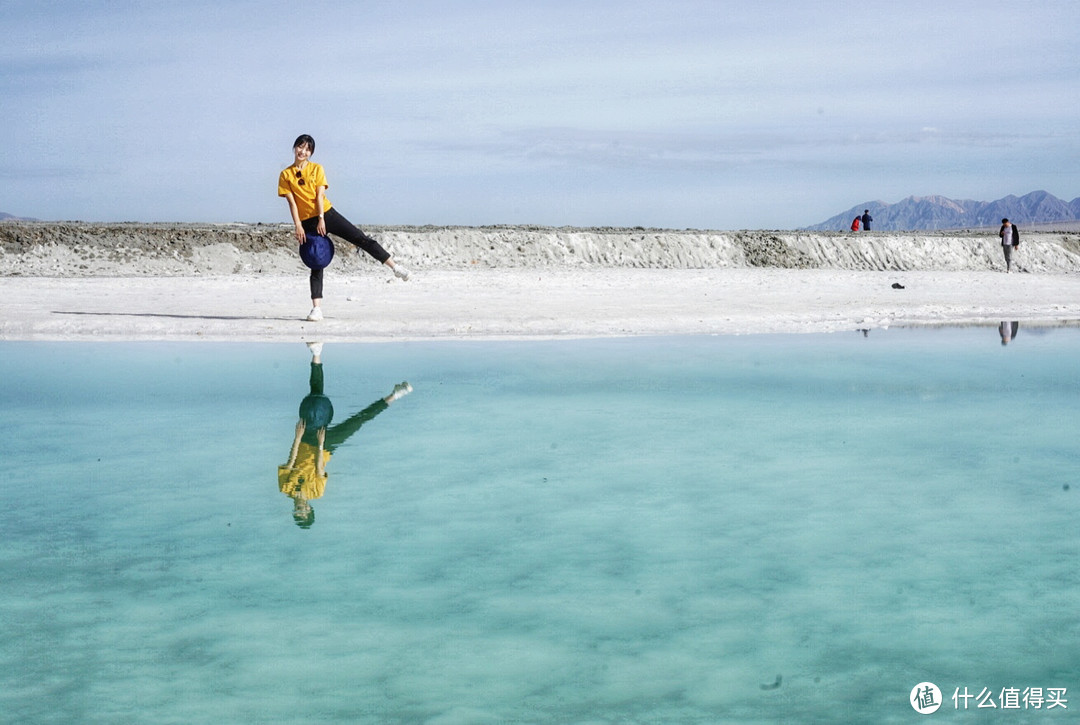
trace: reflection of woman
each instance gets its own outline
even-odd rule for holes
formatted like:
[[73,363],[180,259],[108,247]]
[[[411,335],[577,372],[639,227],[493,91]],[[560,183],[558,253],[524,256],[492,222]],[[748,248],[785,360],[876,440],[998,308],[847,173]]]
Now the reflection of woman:
[[322,343],[308,343],[313,355],[310,376],[310,393],[301,401],[296,432],[288,462],[278,468],[279,490],[294,499],[294,520],[301,528],[310,528],[314,520],[314,511],[308,502],[323,496],[328,476],[325,467],[335,449],[365,424],[387,408],[391,403],[413,391],[408,382],[399,383],[388,396],[377,400],[366,408],[337,425],[331,427],[333,407],[329,399],[324,393],[324,375],[321,360]]

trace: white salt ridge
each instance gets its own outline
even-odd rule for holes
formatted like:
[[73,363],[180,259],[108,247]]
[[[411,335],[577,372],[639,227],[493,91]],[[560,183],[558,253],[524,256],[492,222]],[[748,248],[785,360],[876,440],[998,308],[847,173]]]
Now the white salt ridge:
[[[368,229],[397,258],[416,270],[433,269],[583,267],[671,269],[775,268],[898,271],[995,270],[1001,267],[1001,248],[994,233],[821,233],[754,231],[697,231],[512,227],[389,227]],[[288,273],[302,269],[289,225],[221,225],[41,223],[0,223],[0,276],[168,276]],[[1017,264],[1023,270],[1034,272],[1080,272],[1080,235],[1044,232],[1024,234]],[[337,270],[361,273],[376,269],[369,258],[338,241]]]

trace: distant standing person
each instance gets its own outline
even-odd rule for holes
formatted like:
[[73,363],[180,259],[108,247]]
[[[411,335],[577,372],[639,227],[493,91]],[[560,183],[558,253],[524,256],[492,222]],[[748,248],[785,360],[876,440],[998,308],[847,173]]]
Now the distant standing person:
[[871,231],[871,223],[873,220],[869,213],[868,209],[863,211],[864,212],[861,218],[862,226],[864,231]]
[[1011,269],[1011,260],[1013,251],[1019,246],[1019,233],[1017,228],[1010,222],[1008,218],[1003,218],[1001,227],[999,231],[999,236],[1001,239],[1002,249],[1006,265],[1006,272],[1009,273]]
[[[297,243],[303,245],[308,233],[323,235],[332,234],[351,243],[391,269],[395,276],[403,280],[409,280],[409,271],[395,264],[390,255],[378,242],[356,227],[333,207],[325,194],[328,185],[323,169],[320,165],[309,160],[315,149],[314,139],[310,135],[302,134],[294,141],[294,163],[279,173],[278,195],[285,198],[289,205]],[[321,304],[323,293],[323,269],[311,269],[309,282],[313,307],[307,318],[309,322],[323,319]]]

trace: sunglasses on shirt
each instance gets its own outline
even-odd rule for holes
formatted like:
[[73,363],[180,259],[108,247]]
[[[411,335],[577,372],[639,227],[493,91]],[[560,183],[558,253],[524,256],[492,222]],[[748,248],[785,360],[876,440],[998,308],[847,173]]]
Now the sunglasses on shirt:
[[305,181],[302,177],[302,175],[300,171],[296,171],[295,173],[297,180],[298,178],[298,183],[301,187],[305,185]]

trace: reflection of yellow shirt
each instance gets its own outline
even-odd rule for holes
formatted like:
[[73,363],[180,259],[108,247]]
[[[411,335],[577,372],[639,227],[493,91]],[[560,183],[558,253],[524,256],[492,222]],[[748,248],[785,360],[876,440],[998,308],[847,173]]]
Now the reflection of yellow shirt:
[[[318,453],[318,448],[302,441],[299,445],[295,465],[291,467],[284,465],[278,467],[279,488],[281,492],[294,498],[299,496],[307,500],[311,500],[319,498],[324,494],[327,478],[326,474],[319,476],[316,469],[316,457]],[[322,454],[324,466],[329,462],[331,455],[329,451],[324,450]]]
[[[300,173],[301,177],[297,178],[298,169],[293,165],[283,170],[279,175],[278,196],[284,196],[291,191],[297,205],[300,219],[305,220],[318,215],[316,204],[316,190],[318,186],[328,187],[327,181],[322,166],[316,163],[308,162]],[[324,212],[331,208],[331,204],[324,194]]]

